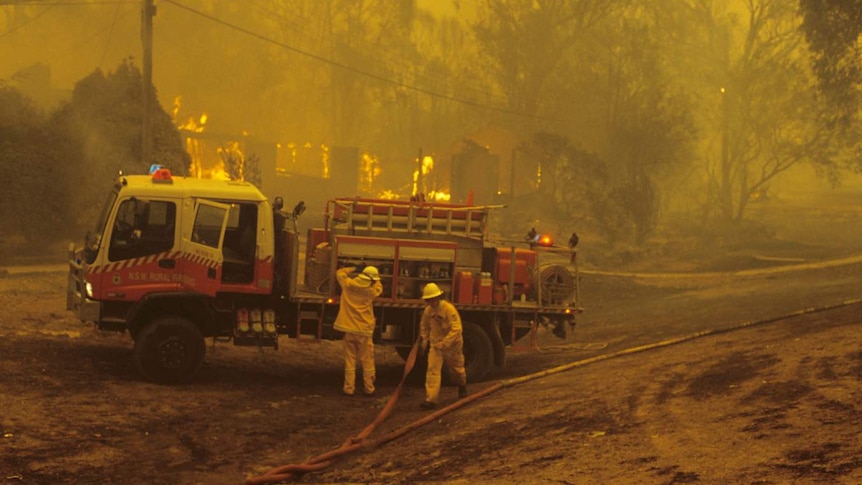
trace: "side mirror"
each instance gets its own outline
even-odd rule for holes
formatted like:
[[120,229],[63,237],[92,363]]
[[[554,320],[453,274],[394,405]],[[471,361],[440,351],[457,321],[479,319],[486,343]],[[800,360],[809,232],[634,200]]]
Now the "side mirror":
[[100,236],[93,235],[92,231],[88,231],[85,237],[85,241],[82,253],[83,260],[88,264],[92,264],[95,260],[98,252],[100,240]]
[[83,258],[85,262],[89,265],[95,263],[97,253],[97,249],[94,249],[86,247],[83,250]]
[[306,208],[304,201],[300,201],[294,208],[293,211],[293,215],[294,219],[301,215],[305,210]]

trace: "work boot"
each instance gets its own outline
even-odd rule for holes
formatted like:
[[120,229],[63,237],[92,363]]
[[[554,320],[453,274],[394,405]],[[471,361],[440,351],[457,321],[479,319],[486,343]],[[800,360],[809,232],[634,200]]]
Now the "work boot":
[[467,387],[466,385],[462,385],[458,387],[458,397],[462,399],[468,396],[468,392]]
[[420,404],[420,407],[424,409],[433,409],[437,407],[436,403],[428,401],[424,401],[424,402]]

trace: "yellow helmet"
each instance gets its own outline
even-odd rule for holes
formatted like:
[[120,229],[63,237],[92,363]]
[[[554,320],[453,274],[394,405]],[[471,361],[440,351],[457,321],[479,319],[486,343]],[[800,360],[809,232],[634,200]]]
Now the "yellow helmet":
[[366,266],[360,274],[359,277],[367,280],[374,281],[379,281],[380,279],[379,273],[378,269],[374,266]]
[[441,296],[443,292],[438,285],[432,282],[427,284],[424,288],[423,291],[422,299],[426,299],[424,300],[435,298]]

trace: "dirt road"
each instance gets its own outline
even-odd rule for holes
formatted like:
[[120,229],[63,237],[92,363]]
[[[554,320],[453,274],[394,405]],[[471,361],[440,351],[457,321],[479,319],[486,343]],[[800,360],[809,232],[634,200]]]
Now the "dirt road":
[[[376,449],[343,457],[325,471],[306,475],[301,482],[416,483],[862,483],[862,394],[861,305],[841,303],[860,297],[862,265],[854,264],[771,273],[717,274],[708,278],[583,274],[587,312],[567,342],[541,333],[538,340],[544,352],[512,352],[508,368],[495,379],[507,379],[684,335],[770,320],[809,308],[825,309],[633,354],[614,357],[504,389]],[[10,483],[238,484],[280,465],[301,462],[337,447],[372,421],[399,380],[403,364],[391,350],[378,346],[379,399],[346,398],[339,395],[341,364],[337,344],[283,342],[280,350],[262,352],[221,344],[208,348],[207,363],[195,383],[175,388],[142,382],[131,363],[132,342],[125,335],[99,334],[63,312],[65,274],[47,272],[31,274],[8,274],[0,280],[0,433],[0,480]],[[371,438],[384,435],[427,415],[418,408],[424,389],[410,385],[391,416]],[[443,400],[455,401],[454,390],[444,389]],[[494,384],[494,380],[472,387],[474,393]]]

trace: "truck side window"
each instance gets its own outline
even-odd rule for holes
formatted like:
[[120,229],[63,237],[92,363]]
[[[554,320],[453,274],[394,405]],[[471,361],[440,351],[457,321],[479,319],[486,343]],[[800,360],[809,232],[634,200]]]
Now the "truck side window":
[[176,207],[173,202],[159,201],[146,201],[139,199],[132,199],[121,202],[114,222],[108,256],[110,261],[119,261],[156,254],[170,250],[174,245],[176,217]]
[[224,263],[222,277],[222,281],[228,283],[251,283],[254,278],[254,265],[256,253],[257,214],[258,206],[253,203],[232,203],[226,229],[223,248]]
[[199,205],[197,210],[192,233],[192,240],[197,243],[208,246],[212,248],[218,248],[225,211],[224,209],[207,205]]

